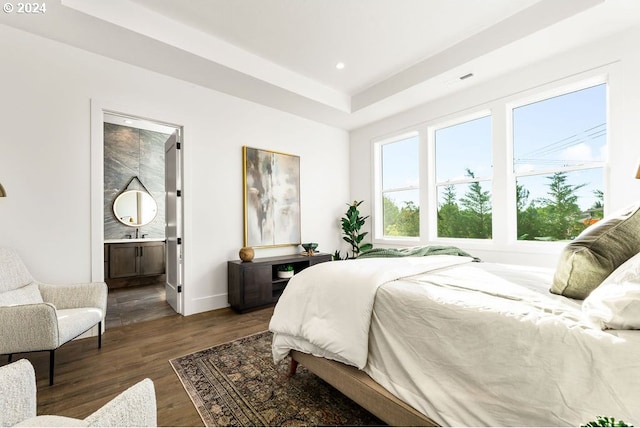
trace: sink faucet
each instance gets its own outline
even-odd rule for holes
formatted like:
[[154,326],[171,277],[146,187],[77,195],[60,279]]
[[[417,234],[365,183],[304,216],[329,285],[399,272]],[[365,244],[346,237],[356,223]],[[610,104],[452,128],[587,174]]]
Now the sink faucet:
[[137,240],[139,237],[139,230],[137,227],[135,231],[136,233],[135,235]]

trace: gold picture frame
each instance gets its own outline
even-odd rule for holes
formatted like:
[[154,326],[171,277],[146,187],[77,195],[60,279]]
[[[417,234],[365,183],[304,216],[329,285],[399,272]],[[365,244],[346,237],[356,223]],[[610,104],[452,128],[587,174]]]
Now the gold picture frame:
[[244,231],[244,246],[256,248],[300,245],[301,241],[300,200],[300,156],[273,151],[243,146]]

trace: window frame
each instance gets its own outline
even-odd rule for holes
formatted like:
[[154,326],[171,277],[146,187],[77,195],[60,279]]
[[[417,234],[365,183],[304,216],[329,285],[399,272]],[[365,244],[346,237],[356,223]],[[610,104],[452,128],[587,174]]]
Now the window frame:
[[[424,218],[420,217],[420,231],[418,237],[399,236],[385,235],[384,226],[384,210],[383,205],[384,193],[392,191],[399,191],[414,190],[418,192],[418,207],[422,206],[422,191],[423,185],[422,172],[423,168],[420,161],[421,157],[423,142],[422,134],[418,129],[414,129],[392,135],[392,136],[373,141],[373,147],[374,159],[373,163],[374,191],[374,208],[372,212],[372,242],[391,243],[395,241],[401,243],[417,243],[422,241],[423,227]],[[417,186],[408,186],[397,188],[384,189],[382,184],[384,171],[383,166],[383,147],[389,144],[398,143],[402,141],[414,137],[418,138],[418,177]]]
[[[446,185],[470,184],[476,182],[490,182],[492,217],[495,207],[493,195],[494,191],[495,173],[495,169],[493,166],[495,162],[495,119],[493,109],[484,107],[465,114],[448,115],[448,119],[435,122],[428,126],[429,180],[428,190],[429,210],[428,234],[434,241],[473,242],[489,242],[494,240],[493,225],[492,223],[492,237],[484,239],[476,238],[442,237],[438,235],[438,187]],[[436,148],[436,131],[476,120],[489,117],[491,124],[491,135],[490,139],[491,159],[491,175],[480,177],[441,181],[437,181]]]
[[[601,169],[602,173],[605,215],[607,211],[608,185],[607,168],[609,155],[610,127],[610,108],[609,101],[610,93],[609,80],[607,74],[599,74],[592,77],[579,79],[563,85],[555,85],[547,90],[537,91],[528,96],[515,99],[504,103],[507,123],[507,139],[506,144],[508,157],[506,175],[509,186],[509,195],[507,199],[507,207],[509,218],[509,230],[507,242],[521,246],[537,247],[564,246],[567,240],[551,241],[518,240],[518,218],[516,188],[518,178],[547,175],[559,172],[568,172],[583,171],[593,169]],[[601,85],[605,86],[606,131],[605,136],[607,144],[603,161],[592,162],[587,166],[582,165],[576,166],[562,166],[522,172],[516,172],[514,154],[515,150],[514,131],[514,111],[518,108],[594,87]]]
[[[484,251],[529,254],[543,257],[560,252],[567,244],[563,241],[533,241],[517,239],[517,218],[516,179],[513,154],[513,109],[517,107],[601,84],[606,84],[607,147],[602,163],[595,168],[602,168],[605,217],[609,212],[610,185],[609,181],[611,172],[610,162],[611,138],[615,130],[611,121],[611,110],[610,99],[613,89],[611,85],[611,75],[617,72],[616,66],[606,65],[594,69],[555,79],[480,102],[468,107],[460,105],[451,109],[452,113],[441,114],[437,111],[432,112],[432,117],[384,134],[370,137],[371,158],[370,167],[372,182],[369,190],[373,203],[371,207],[371,242],[375,245],[401,246],[414,245],[455,245],[483,256]],[[437,188],[436,183],[434,130],[482,117],[490,114],[492,122],[492,184],[491,188],[492,204],[492,239],[437,237]],[[419,238],[385,237],[381,235],[383,218],[380,170],[380,144],[396,141],[417,134],[419,139],[419,169],[420,229]]]

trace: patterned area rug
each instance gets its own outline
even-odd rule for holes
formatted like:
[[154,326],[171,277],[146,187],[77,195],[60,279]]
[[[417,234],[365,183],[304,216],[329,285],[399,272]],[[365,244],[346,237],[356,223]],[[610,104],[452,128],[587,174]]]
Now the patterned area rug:
[[171,360],[170,362],[202,418],[205,426],[341,426],[384,425],[381,421],[300,365],[294,377],[288,377],[288,359],[274,365],[271,352],[271,332],[264,332]]

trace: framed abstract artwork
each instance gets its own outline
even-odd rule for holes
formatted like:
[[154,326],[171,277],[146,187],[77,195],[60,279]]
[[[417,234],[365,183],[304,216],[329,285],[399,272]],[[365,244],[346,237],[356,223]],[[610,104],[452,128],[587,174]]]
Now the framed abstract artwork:
[[244,245],[255,248],[294,245],[299,245],[301,241],[300,198],[300,157],[293,155],[243,146],[244,225]]

